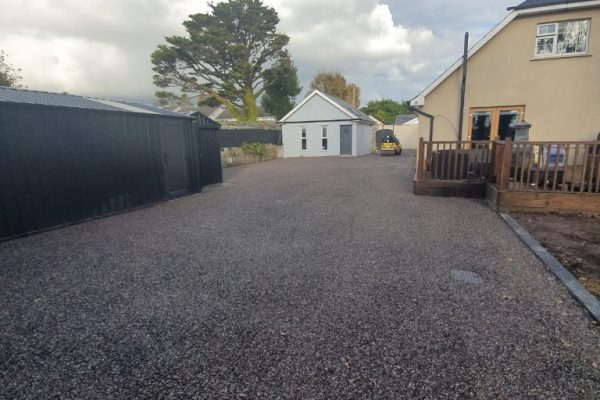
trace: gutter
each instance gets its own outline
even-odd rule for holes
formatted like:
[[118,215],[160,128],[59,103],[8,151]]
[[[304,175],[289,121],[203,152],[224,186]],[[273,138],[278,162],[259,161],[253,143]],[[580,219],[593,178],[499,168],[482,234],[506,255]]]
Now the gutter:
[[409,109],[410,111],[423,116],[429,119],[430,120],[429,129],[429,142],[433,141],[433,130],[435,118],[433,115],[427,113],[422,111],[419,109],[414,107],[410,107]]

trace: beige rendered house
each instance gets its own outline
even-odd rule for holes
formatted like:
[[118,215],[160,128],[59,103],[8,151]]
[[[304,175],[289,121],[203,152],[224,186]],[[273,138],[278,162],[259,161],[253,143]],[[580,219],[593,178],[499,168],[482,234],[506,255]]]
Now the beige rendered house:
[[[515,135],[509,124],[515,120],[525,120],[531,124],[530,141],[577,141],[594,140],[600,131],[600,1],[528,0],[509,9],[510,14],[468,51],[466,91],[462,140],[493,140]],[[413,107],[433,117],[433,140],[457,140],[458,134],[461,82],[462,84],[462,57],[410,102]],[[419,115],[419,137],[429,138],[431,118]]]

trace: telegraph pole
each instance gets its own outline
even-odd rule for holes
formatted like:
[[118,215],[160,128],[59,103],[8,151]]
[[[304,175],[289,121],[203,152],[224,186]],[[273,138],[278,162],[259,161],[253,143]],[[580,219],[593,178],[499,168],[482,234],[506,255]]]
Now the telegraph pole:
[[469,40],[469,33],[466,31],[464,39],[464,47],[462,67],[463,70],[462,81],[460,96],[460,108],[459,112],[458,135],[458,140],[462,142],[462,138],[464,115],[464,110],[466,89],[467,73],[468,50]]

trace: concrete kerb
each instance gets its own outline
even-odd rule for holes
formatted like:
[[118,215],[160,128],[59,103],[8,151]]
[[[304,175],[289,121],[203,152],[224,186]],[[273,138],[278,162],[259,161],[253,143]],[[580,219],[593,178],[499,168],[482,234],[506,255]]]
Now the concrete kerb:
[[583,287],[571,273],[542,246],[532,237],[530,233],[521,226],[516,220],[506,213],[498,213],[504,221],[515,233],[530,249],[550,270],[568,290],[575,299],[583,305],[597,323],[600,323],[600,301]]

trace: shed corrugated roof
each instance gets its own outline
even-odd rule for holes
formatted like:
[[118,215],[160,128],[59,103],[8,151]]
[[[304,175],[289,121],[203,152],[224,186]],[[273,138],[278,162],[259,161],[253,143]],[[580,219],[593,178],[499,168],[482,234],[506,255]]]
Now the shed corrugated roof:
[[525,1],[516,6],[507,8],[510,10],[517,10],[533,8],[549,6],[556,5],[574,3],[585,1],[590,1],[588,0],[572,0],[568,1],[562,0],[525,0]]
[[180,113],[169,110],[148,105],[144,104],[126,101],[117,101],[115,102],[134,107],[152,113],[169,116],[178,117],[185,117],[189,113]]
[[189,118],[188,116],[170,111],[147,105],[125,101],[98,99],[62,93],[56,93],[4,87],[0,87],[0,102],[10,103],[29,104],[85,109],[119,112],[130,112],[144,114],[151,114],[185,118]]

